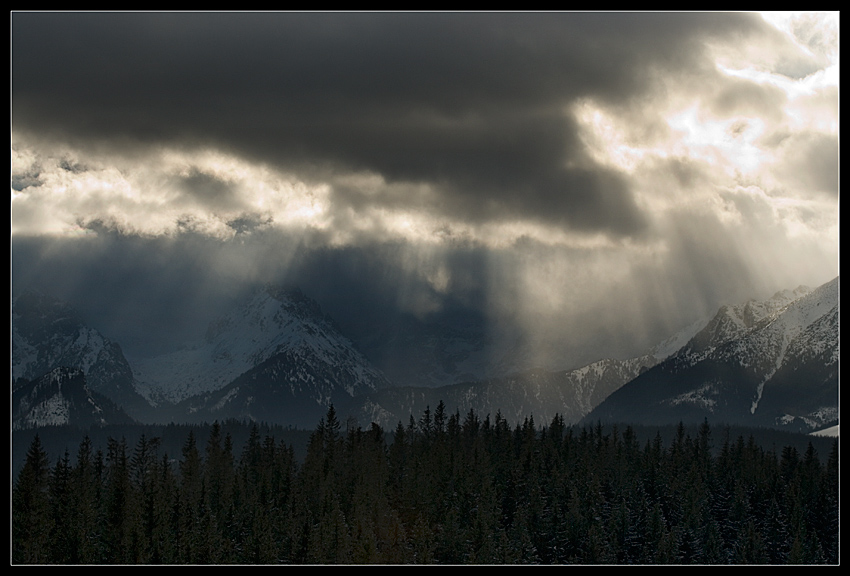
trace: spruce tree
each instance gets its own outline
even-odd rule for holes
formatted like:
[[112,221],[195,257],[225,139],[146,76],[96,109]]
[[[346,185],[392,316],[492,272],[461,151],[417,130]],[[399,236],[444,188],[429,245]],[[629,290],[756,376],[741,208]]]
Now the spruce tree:
[[41,443],[40,436],[36,434],[28,449],[25,462],[13,487],[12,498],[12,562],[18,564],[42,564],[50,561],[50,536],[52,528],[52,520],[50,512],[50,473],[48,457]]
[[50,480],[51,534],[50,538],[51,548],[51,562],[59,564],[75,563],[78,559],[78,543],[76,539],[76,528],[72,523],[75,515],[71,477],[70,455],[66,449],[63,456],[56,461]]
[[178,507],[179,521],[177,537],[178,549],[178,558],[181,563],[197,563],[206,553],[206,543],[200,530],[202,523],[202,516],[205,512],[203,505],[203,495],[202,460],[196,444],[194,432],[190,429],[182,450],[182,457],[179,463],[179,472]]
[[133,532],[136,527],[137,518],[133,516],[131,507],[133,499],[131,492],[130,475],[126,441],[123,437],[119,440],[110,437],[107,442],[106,473],[106,481],[104,499],[105,512],[104,547],[104,561],[108,563],[130,563],[134,562]]
[[71,472],[71,478],[73,506],[71,521],[75,534],[75,540],[77,544],[76,557],[72,562],[81,564],[96,563],[101,561],[103,523],[102,518],[102,471],[101,452],[94,453],[91,440],[87,434],[79,445],[75,465]]

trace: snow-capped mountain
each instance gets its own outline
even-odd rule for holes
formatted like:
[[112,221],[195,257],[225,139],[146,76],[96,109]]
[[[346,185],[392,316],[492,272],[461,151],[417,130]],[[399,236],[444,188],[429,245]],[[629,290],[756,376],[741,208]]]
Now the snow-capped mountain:
[[318,304],[296,289],[267,286],[254,292],[247,301],[209,325],[204,338],[175,352],[134,362],[135,372],[140,392],[161,407],[161,417],[194,420],[245,418],[277,423],[291,423],[301,416],[308,417],[307,425],[313,427],[330,403],[388,385],[387,381],[337,328],[332,320],[322,312]]
[[284,353],[335,366],[349,374],[343,385],[346,394],[350,395],[385,384],[383,377],[353,345],[348,338],[339,333],[332,320],[323,314],[317,303],[296,289],[267,286],[254,292],[250,299],[210,324],[203,339],[170,353],[146,359],[134,359],[133,364],[139,391],[153,403],[165,402],[176,403],[197,395],[210,393],[222,389],[238,377],[280,354]]
[[34,290],[28,290],[15,298],[12,304],[12,351],[11,368],[13,382],[19,379],[33,380],[59,367],[71,367],[84,371],[89,388],[104,395],[134,414],[146,408],[147,404],[135,391],[131,368],[119,345],[84,323],[79,314],[65,302]]
[[731,423],[783,427],[810,430],[838,419],[839,282],[837,278],[814,290],[804,288],[780,293],[764,302],[751,302],[739,307],[722,307],[708,325],[674,356],[638,377],[613,394],[589,415],[589,419],[653,422],[676,420],[698,421],[706,417]]
[[708,415],[714,421],[811,429],[837,420],[838,342],[838,278],[813,291],[805,287],[778,293],[768,300],[723,307],[708,321],[688,326],[641,356],[626,360],[604,359],[573,370],[511,370],[520,355],[487,360],[490,344],[474,329],[475,321],[426,330],[420,325],[378,336],[366,345],[381,366],[397,363],[400,373],[421,373],[424,385],[394,387],[322,310],[299,290],[266,286],[208,326],[206,333],[195,342],[171,353],[127,362],[119,346],[87,326],[68,305],[34,292],[27,292],[13,302],[12,380],[23,386],[62,365],[82,370],[90,388],[111,398],[138,420],[150,422],[181,422],[236,418],[313,427],[332,402],[343,417],[354,416],[362,423],[376,422],[388,428],[443,401],[448,411],[499,413],[508,420],[519,421],[531,415],[540,424],[559,414],[568,422],[610,420],[652,423],[701,420]]
[[737,306],[722,306],[711,320],[685,344],[682,350],[676,351],[681,361],[693,364],[708,356],[719,347],[742,336],[762,322],[776,317],[789,305],[812,292],[810,287],[800,286],[794,290],[785,290],[778,292],[768,299],[762,301],[752,300]]
[[77,368],[57,367],[35,380],[20,379],[16,381],[12,394],[12,430],[51,426],[72,425],[80,427],[103,426],[110,424],[127,424],[133,421],[128,415],[107,398],[89,389],[84,372]]

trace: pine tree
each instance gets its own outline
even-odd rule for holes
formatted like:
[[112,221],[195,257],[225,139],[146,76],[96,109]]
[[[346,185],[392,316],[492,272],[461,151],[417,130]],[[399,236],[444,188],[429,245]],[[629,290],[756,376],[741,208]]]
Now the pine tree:
[[71,478],[70,455],[66,449],[63,457],[59,458],[54,466],[50,481],[50,504],[52,521],[50,541],[51,545],[51,563],[64,564],[77,562],[78,550],[75,527],[72,523],[74,515],[74,507]]
[[764,540],[752,521],[747,521],[740,531],[734,550],[733,562],[740,564],[764,564],[769,562],[769,558],[764,544]]
[[48,457],[41,443],[40,436],[36,434],[28,450],[25,463],[13,487],[12,500],[12,562],[18,564],[42,564],[50,561],[49,547],[52,522],[50,511],[50,473]]
[[220,424],[216,421],[212,426],[206,447],[206,460],[203,471],[206,498],[205,507],[209,514],[210,530],[210,541],[209,546],[212,562],[218,564],[234,562],[234,535],[233,531],[235,519],[234,496],[235,473],[231,439],[229,435],[223,438]]
[[206,513],[203,504],[203,494],[202,460],[197,448],[194,432],[190,430],[182,449],[182,457],[179,463],[179,473],[178,507],[179,521],[177,537],[179,563],[198,563],[207,553],[205,537],[201,532],[202,516]]
[[839,560],[839,544],[838,540],[839,528],[839,464],[838,439],[833,442],[822,476],[820,492],[823,502],[823,514],[818,524],[818,530],[825,557],[825,562],[831,564],[837,564]]
[[173,564],[178,562],[179,534],[180,519],[179,510],[179,496],[178,481],[169,458],[166,453],[161,459],[158,469],[158,484],[155,514],[157,518],[151,540],[152,554],[151,563]]
[[101,561],[102,541],[102,479],[102,452],[94,453],[92,443],[87,434],[79,445],[75,466],[71,472],[72,497],[73,505],[71,521],[75,533],[76,553],[72,563],[79,564],[97,563]]
[[105,497],[104,561],[110,563],[132,563],[134,551],[132,543],[133,533],[136,527],[136,520],[131,511],[131,504],[132,500],[129,464],[127,456],[127,447],[125,439],[117,440],[110,437],[107,443],[106,476]]
[[158,450],[160,443],[160,438],[149,438],[143,433],[137,443],[130,461],[131,486],[136,497],[134,512],[137,516],[136,529],[133,537],[137,539],[136,552],[136,563],[148,563],[152,561],[153,555],[152,545],[157,528],[157,524],[166,520],[159,513],[158,506],[159,478],[158,469],[159,463]]

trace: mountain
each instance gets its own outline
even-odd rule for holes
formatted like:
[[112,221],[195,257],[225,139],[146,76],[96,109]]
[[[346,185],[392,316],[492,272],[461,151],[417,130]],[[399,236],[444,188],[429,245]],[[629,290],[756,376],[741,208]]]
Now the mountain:
[[127,414],[106,397],[91,390],[87,384],[85,375],[81,369],[66,367],[57,367],[35,380],[17,379],[12,391],[12,430],[19,430],[38,427],[71,425],[83,428],[113,424],[128,424],[134,422]]
[[750,300],[743,304],[735,306],[723,305],[711,320],[677,353],[683,362],[694,363],[709,355],[719,347],[742,336],[762,322],[774,318],[789,305],[800,298],[811,293],[812,289],[805,286],[800,286],[794,290],[786,290],[778,292],[768,299],[763,301]]
[[[559,414],[568,422],[611,420],[653,424],[683,420],[698,422],[708,416],[714,421],[809,430],[837,420],[838,340],[838,278],[814,291],[806,287],[780,292],[766,300],[721,307],[711,319],[687,327],[637,358],[602,360],[571,370],[521,370],[521,346],[494,347],[475,317],[430,323],[383,322],[371,339],[357,338],[371,353],[371,361],[317,304],[299,290],[265,285],[210,325],[198,340],[170,353],[127,361],[119,346],[86,325],[70,306],[31,290],[13,301],[12,381],[32,381],[62,365],[82,370],[92,392],[102,392],[141,422],[199,422],[237,418],[313,428],[332,402],[341,416],[391,427],[443,402],[448,412],[496,414],[516,423],[531,415],[540,424]],[[418,385],[393,386],[377,365],[405,378],[395,383]],[[502,356],[492,354],[496,348],[508,351]]]
[[[706,324],[706,319],[691,324],[654,346],[645,354],[627,359],[606,358],[575,369],[563,370],[549,370],[539,369],[510,372],[511,367],[522,364],[520,354],[488,366],[480,349],[477,354],[461,355],[461,364],[472,367],[472,359],[477,357],[480,370],[500,375],[435,386],[432,379],[427,378],[424,385],[385,388],[366,395],[338,408],[339,413],[347,409],[362,423],[374,422],[386,427],[394,427],[399,421],[406,423],[411,415],[421,414],[428,408],[433,409],[442,401],[448,412],[466,413],[471,409],[482,415],[500,413],[506,420],[517,423],[531,416],[539,423],[550,421],[557,413],[568,423],[578,422],[613,392],[643,372],[675,353]],[[426,348],[421,354],[426,355],[432,352]],[[444,378],[449,379],[449,374],[444,370]]]
[[[465,414],[471,409],[484,416],[498,413],[509,422],[516,423],[530,417],[539,423],[549,422],[557,413],[568,423],[577,422],[612,392],[656,362],[655,357],[645,356],[628,360],[605,359],[575,370],[563,371],[535,370],[503,377],[436,387],[402,387],[383,389],[356,399],[357,406],[348,410],[364,423],[374,422],[386,427],[394,427],[399,421],[406,423],[411,415],[420,415],[429,407],[432,411],[442,400],[448,412]],[[344,406],[337,410],[342,412],[348,407]]]
[[707,418],[728,423],[808,431],[838,421],[839,279],[835,279],[814,290],[804,288],[778,293],[767,301],[752,301],[737,307],[723,306],[711,321],[676,354],[636,378],[615,392],[588,415],[586,421],[625,421],[637,423],[692,422]]
[[59,367],[71,367],[84,371],[89,389],[105,396],[135,415],[146,412],[151,406],[136,392],[131,368],[119,345],[86,324],[77,312],[68,303],[34,290],[28,290],[13,300],[11,324],[12,338],[11,374],[13,382],[19,379],[33,380]]
[[160,418],[169,417],[196,421],[232,418],[246,418],[274,423],[314,426],[331,404],[390,384],[338,329],[332,319],[325,315],[317,303],[296,289],[267,286],[254,292],[248,300],[210,325],[204,338],[177,351],[134,363],[140,392],[161,408]]

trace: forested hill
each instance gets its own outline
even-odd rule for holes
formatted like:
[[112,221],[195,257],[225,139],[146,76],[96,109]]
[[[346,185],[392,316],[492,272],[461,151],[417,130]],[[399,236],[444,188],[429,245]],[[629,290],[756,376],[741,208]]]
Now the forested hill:
[[242,450],[235,450],[232,436],[215,423],[203,439],[189,429],[178,455],[164,454],[160,438],[143,435],[132,445],[110,437],[106,451],[94,450],[87,436],[74,453],[51,462],[36,434],[12,489],[12,563],[186,563],[197,564],[464,563],[487,564],[548,563],[615,564],[720,563],[809,564],[838,562],[838,439],[822,454],[810,443],[803,452],[792,446],[764,447],[752,437],[734,436],[703,423],[693,434],[681,424],[668,441],[659,433],[643,442],[633,428],[567,427],[559,416],[540,428],[529,419],[513,428],[504,419],[430,411],[387,434],[381,427],[343,429],[332,407],[309,437],[303,461],[295,456],[292,446],[252,426]]

